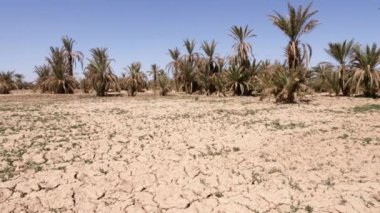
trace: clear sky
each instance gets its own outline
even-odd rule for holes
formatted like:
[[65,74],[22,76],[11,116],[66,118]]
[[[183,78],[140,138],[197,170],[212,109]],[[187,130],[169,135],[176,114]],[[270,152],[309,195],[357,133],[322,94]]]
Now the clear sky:
[[[231,53],[232,39],[229,35],[229,30],[232,25],[249,25],[257,36],[249,41],[253,44],[253,53],[257,59],[284,59],[283,49],[287,43],[287,39],[278,29],[273,26],[268,17],[274,10],[284,14],[287,10],[287,0],[282,0],[0,0],[0,70],[14,70],[25,75],[27,80],[34,80],[36,76],[33,71],[35,65],[45,64],[45,57],[49,55],[49,46],[61,46],[61,39],[62,35],[68,35],[76,40],[75,49],[81,51],[85,54],[86,60],[90,57],[89,50],[94,47],[108,47],[110,57],[116,60],[113,64],[114,72],[119,75],[128,64],[135,61],[142,62],[144,70],[148,70],[151,64],[156,63],[164,68],[169,61],[168,48],[179,47],[183,49],[182,42],[184,38],[197,39],[197,51],[201,51],[199,45],[201,41],[214,39],[218,42],[217,51],[221,56]],[[329,42],[355,38],[359,42],[365,44],[380,43],[380,0],[314,0],[313,8],[320,11],[315,17],[322,23],[314,31],[301,39],[313,47],[312,65],[321,61],[331,61],[324,50]],[[295,5],[306,4],[311,1],[301,0],[288,0]],[[81,74],[82,70],[79,65],[76,70],[76,74]]]

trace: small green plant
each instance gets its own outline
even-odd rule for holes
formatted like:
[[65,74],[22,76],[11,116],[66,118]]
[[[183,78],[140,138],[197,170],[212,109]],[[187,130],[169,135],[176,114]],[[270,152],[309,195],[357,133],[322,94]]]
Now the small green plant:
[[305,208],[305,211],[309,213],[312,213],[313,212],[313,208],[309,205],[308,204]]
[[272,167],[268,172],[269,174],[280,173],[282,172],[280,168]]
[[327,178],[327,179],[323,181],[323,184],[329,187],[332,187],[336,184],[333,182],[333,178],[331,177]]
[[344,135],[337,137],[340,139],[345,139],[349,137],[349,135],[345,133],[346,134],[342,134]]
[[357,113],[362,113],[372,111],[380,111],[380,104],[371,104],[369,105],[357,106],[353,108],[353,111]]
[[372,141],[373,139],[369,137],[367,137],[362,140],[362,145],[369,145]]

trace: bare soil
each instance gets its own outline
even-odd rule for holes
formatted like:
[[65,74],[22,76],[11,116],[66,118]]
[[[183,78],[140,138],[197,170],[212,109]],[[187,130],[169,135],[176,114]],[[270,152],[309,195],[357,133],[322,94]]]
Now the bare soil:
[[309,104],[277,105],[270,101],[261,102],[256,97],[232,97],[224,98],[180,95],[165,97],[156,97],[148,95],[132,98],[123,96],[99,98],[88,95],[60,95],[14,94],[0,96],[0,212],[208,212],[380,212],[380,101],[371,99],[332,97],[325,95],[314,95]]

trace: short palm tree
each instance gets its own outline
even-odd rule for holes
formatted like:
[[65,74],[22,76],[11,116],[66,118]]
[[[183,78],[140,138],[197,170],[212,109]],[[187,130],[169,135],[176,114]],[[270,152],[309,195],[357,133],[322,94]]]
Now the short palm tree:
[[233,65],[232,64],[225,74],[226,82],[225,84],[227,88],[228,89],[233,92],[233,95],[244,95],[248,93],[251,89],[252,87],[250,79],[251,79],[251,76],[249,72],[245,71],[243,66]]
[[181,78],[181,86],[187,94],[191,94],[194,92],[196,79],[197,68],[197,64],[194,62],[183,60],[181,60],[178,67],[180,71],[179,78],[180,80]]
[[63,44],[64,54],[66,58],[68,66],[67,67],[67,71],[68,75],[73,76],[73,70],[76,64],[76,61],[80,62],[82,65],[83,67],[83,60],[84,56],[82,52],[78,51],[74,51],[73,45],[74,47],[75,40],[67,36],[64,36],[62,39]]
[[111,64],[112,60],[109,57],[106,48],[94,48],[90,50],[92,57],[89,62],[86,68],[85,75],[87,77],[93,88],[96,92],[97,96],[104,96],[107,94],[108,90],[112,85],[116,85],[118,87],[117,77],[113,74]]
[[225,68],[225,59],[221,58],[217,57],[219,58],[216,58],[217,68],[218,66],[218,72],[214,73],[211,77],[210,80],[211,84],[215,86],[215,89],[218,96],[226,96],[225,91],[226,87]]
[[253,34],[253,30],[249,29],[247,24],[244,28],[240,26],[232,26],[230,30],[230,35],[234,40],[235,42],[233,46],[234,49],[236,54],[235,57],[236,61],[236,65],[241,66],[247,69],[250,65],[250,58],[252,55],[252,45],[246,41],[248,39],[257,35]]
[[311,84],[315,91],[322,92],[333,92],[337,95],[339,94],[340,90],[340,88],[338,78],[339,73],[335,70],[333,65],[329,63],[325,62],[320,62],[317,66],[313,67],[310,80],[310,84]]
[[137,92],[141,91],[146,87],[147,83],[146,84],[147,79],[146,75],[141,70],[141,63],[139,62],[135,62],[133,63],[125,69],[128,72],[126,78],[125,77],[125,81],[127,88],[129,97],[130,96],[134,96],[138,93]]
[[[288,65],[290,69],[294,69],[304,63],[308,63],[309,59],[311,56],[311,47],[307,44],[301,43],[300,38],[303,35],[311,31],[319,24],[318,20],[312,19],[312,17],[319,11],[312,11],[311,8],[312,4],[311,3],[304,9],[301,5],[297,10],[288,2],[288,8],[289,16],[284,16],[275,11],[275,15],[270,15],[271,20],[275,26],[285,33],[285,35],[289,37],[289,43],[286,49],[286,53],[287,57]],[[300,47],[300,46],[302,46],[302,51]]]
[[162,96],[166,96],[169,91],[170,93],[171,88],[170,87],[170,80],[167,74],[164,70],[160,70],[158,73],[157,77],[158,83],[160,90],[160,95]]
[[301,66],[293,69],[290,69],[280,64],[275,64],[268,67],[266,71],[262,73],[258,78],[258,84],[262,87],[261,100],[271,94],[275,95],[276,102],[293,103],[295,102],[295,94],[302,95],[301,91],[307,88],[306,84],[306,80],[305,76],[307,71],[305,67]]
[[356,69],[351,79],[353,84],[356,85],[355,92],[358,93],[362,87],[364,91],[364,96],[369,97],[376,97],[379,89],[380,79],[380,72],[376,69],[380,62],[380,47],[379,49],[375,43],[371,46],[367,45],[366,47],[362,48],[359,46],[355,46],[353,50],[353,54],[354,66]]
[[14,81],[17,86],[18,89],[25,89],[24,75],[16,73],[14,75]]
[[3,71],[1,72],[0,73],[0,94],[9,94],[11,90],[17,88],[17,86],[14,78],[15,76],[15,72],[13,71]]
[[349,63],[348,59],[350,59],[354,45],[355,45],[353,40],[347,41],[345,40],[344,42],[340,43],[341,42],[329,43],[329,47],[326,51],[327,53],[339,63],[339,81],[338,79],[339,85],[339,90],[337,96],[339,93],[340,90],[344,96],[349,96],[350,86],[346,81],[347,76],[346,75],[347,69],[349,69]]
[[41,82],[37,85],[41,90],[43,92],[50,92],[58,94],[70,94],[74,93],[74,89],[76,88],[77,84],[76,80],[71,76],[67,74],[67,65],[63,49],[56,47],[50,47],[51,53],[50,57],[46,57],[47,64],[49,68],[49,76],[45,80]]
[[46,89],[48,88],[44,88],[42,83],[49,77],[50,73],[50,67],[47,65],[44,65],[40,66],[35,66],[34,71],[38,76],[36,83],[37,87],[34,88],[36,89],[40,89],[42,93],[43,93],[48,90]]

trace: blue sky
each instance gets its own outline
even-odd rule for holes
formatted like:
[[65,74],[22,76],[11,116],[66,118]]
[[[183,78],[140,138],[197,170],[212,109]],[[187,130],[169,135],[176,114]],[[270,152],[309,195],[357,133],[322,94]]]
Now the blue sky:
[[[181,47],[184,38],[196,39],[199,51],[199,45],[201,41],[214,39],[218,42],[217,51],[221,56],[231,54],[232,39],[229,35],[229,30],[232,25],[249,25],[257,36],[250,40],[253,45],[253,53],[257,59],[284,59],[283,50],[287,43],[287,38],[276,28],[272,25],[268,17],[275,10],[284,14],[287,10],[287,0],[281,0],[103,0],[0,0],[0,24],[1,28],[0,39],[0,70],[14,70],[25,75],[27,80],[33,80],[37,77],[33,72],[34,66],[43,64],[51,46],[61,46],[61,40],[62,35],[68,35],[76,40],[75,49],[81,51],[85,54],[86,60],[90,57],[89,50],[94,47],[108,47],[110,57],[116,60],[113,64],[114,72],[119,75],[128,64],[135,61],[142,62],[144,70],[148,70],[151,64],[156,63],[163,67],[169,62],[168,48]],[[324,50],[329,42],[355,38],[359,42],[365,44],[380,43],[380,0],[314,0],[313,8],[320,11],[315,17],[322,23],[312,32],[301,39],[313,47],[312,65],[321,61],[331,61]],[[310,1],[300,0],[289,0],[294,5],[305,5]],[[76,70],[76,74],[81,74],[82,70],[79,65]]]

